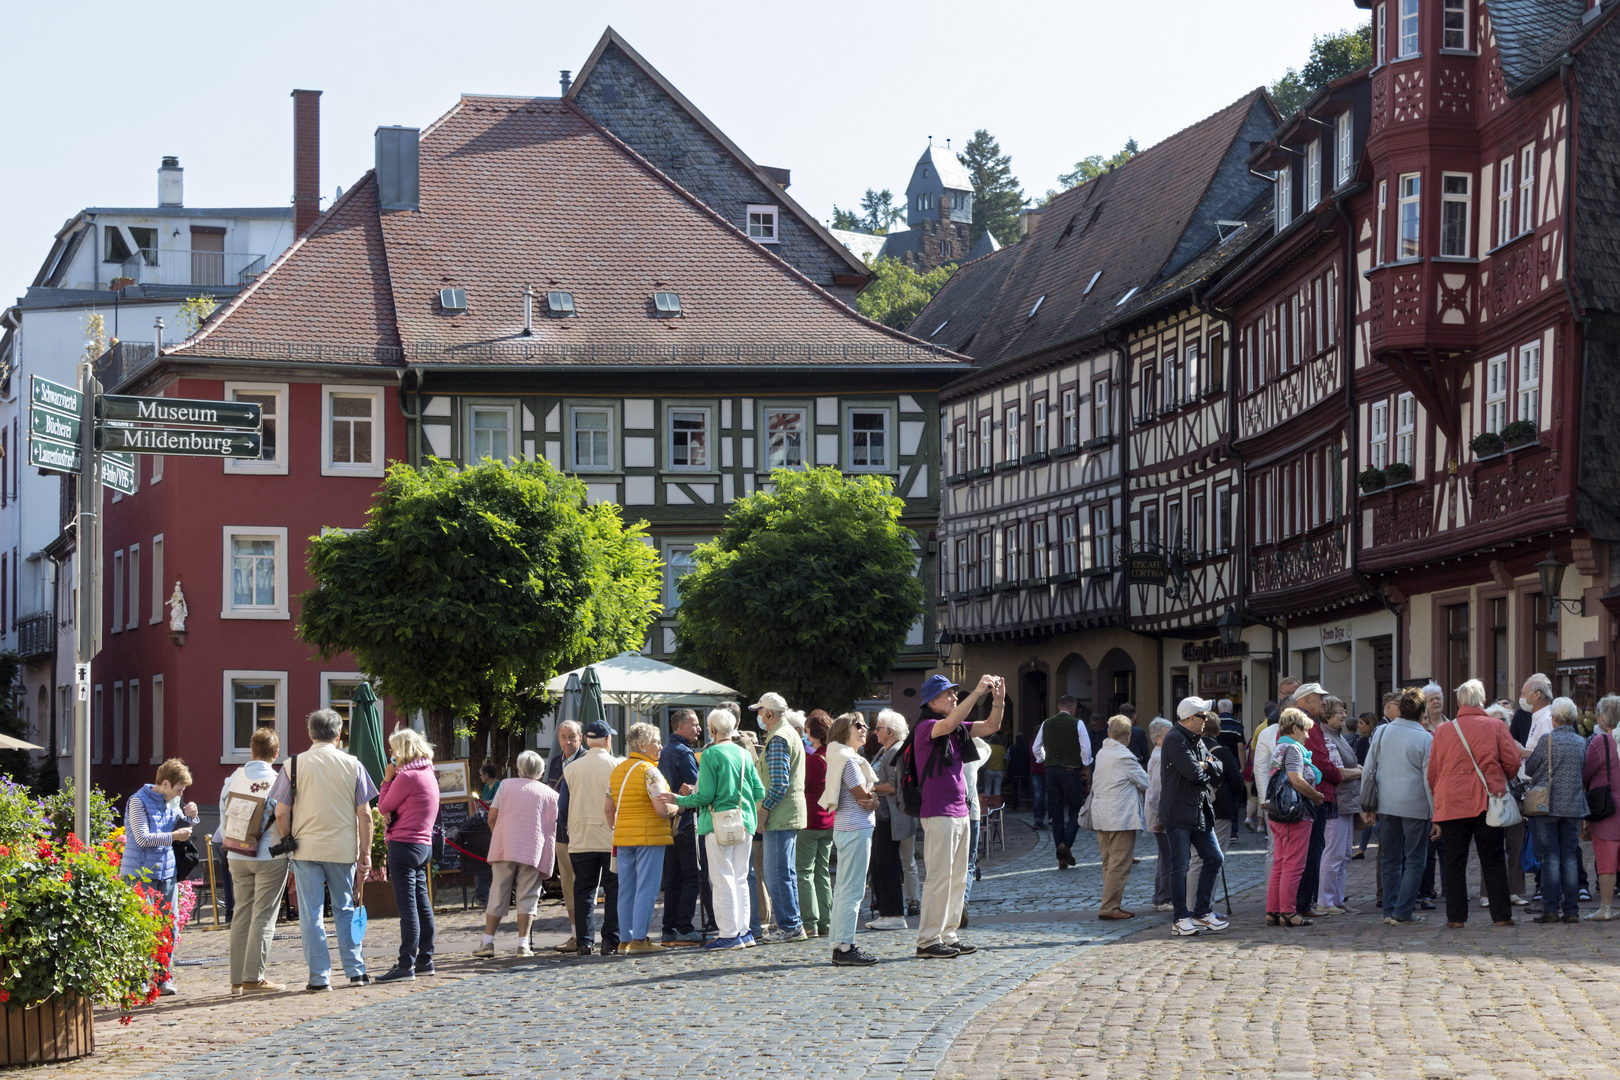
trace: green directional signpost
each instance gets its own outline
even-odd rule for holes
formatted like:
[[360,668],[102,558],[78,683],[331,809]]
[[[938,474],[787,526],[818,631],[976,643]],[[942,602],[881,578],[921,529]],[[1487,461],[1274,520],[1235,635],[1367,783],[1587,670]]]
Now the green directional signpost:
[[75,831],[80,837],[89,836],[90,662],[99,651],[101,550],[100,489],[104,486],[126,494],[135,493],[137,473],[134,454],[258,459],[263,451],[261,406],[249,403],[104,394],[88,363],[80,363],[78,389],[31,375],[28,460],[35,468],[77,477],[76,560],[79,610],[75,625]]

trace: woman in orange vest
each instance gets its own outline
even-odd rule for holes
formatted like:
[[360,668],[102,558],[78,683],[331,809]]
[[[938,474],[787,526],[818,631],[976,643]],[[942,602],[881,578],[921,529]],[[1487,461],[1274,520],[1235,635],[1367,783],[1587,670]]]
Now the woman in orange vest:
[[618,865],[618,915],[621,940],[628,941],[623,951],[631,954],[659,951],[648,937],[653,910],[662,883],[664,854],[673,839],[669,819],[674,813],[655,797],[670,791],[657,765],[662,748],[660,731],[649,723],[632,724],[626,736],[628,756],[615,767],[610,777],[605,807],[605,818],[612,827]]

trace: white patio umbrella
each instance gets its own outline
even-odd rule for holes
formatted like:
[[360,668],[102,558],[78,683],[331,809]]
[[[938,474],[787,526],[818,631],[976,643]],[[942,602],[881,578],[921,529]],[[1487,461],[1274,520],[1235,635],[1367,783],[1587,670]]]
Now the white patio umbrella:
[[[625,652],[593,665],[601,684],[604,699],[624,707],[627,713],[650,715],[652,709],[665,705],[714,707],[728,700],[739,700],[739,691],[690,671],[646,657],[638,652]],[[572,679],[575,685],[584,668],[559,675],[549,683],[547,689],[553,692],[565,692]]]

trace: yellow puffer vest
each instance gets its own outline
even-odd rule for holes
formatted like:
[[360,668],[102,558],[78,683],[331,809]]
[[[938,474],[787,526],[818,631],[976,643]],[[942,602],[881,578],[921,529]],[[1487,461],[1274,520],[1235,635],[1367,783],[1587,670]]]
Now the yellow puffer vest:
[[645,769],[657,770],[657,763],[639,753],[633,753],[615,767],[610,777],[608,791],[617,803],[617,814],[613,837],[614,844],[619,847],[672,845],[670,819],[658,814],[647,791]]

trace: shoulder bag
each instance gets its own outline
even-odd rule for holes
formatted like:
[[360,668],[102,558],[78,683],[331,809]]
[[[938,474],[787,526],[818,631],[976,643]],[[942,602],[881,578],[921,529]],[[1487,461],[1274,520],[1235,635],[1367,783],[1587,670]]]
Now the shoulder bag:
[[[711,810],[711,816],[713,831],[717,843],[724,847],[732,847],[750,840],[752,836],[747,829],[740,803],[739,806],[725,810]],[[749,767],[745,761],[741,768]]]
[[1266,799],[1268,819],[1279,824],[1290,824],[1304,820],[1307,814],[1305,797],[1294,787],[1285,768],[1278,768],[1273,771],[1267,786]]
[[1604,748],[1605,756],[1605,782],[1600,785],[1595,785],[1587,790],[1589,809],[1586,820],[1590,822],[1604,820],[1614,815],[1617,810],[1612,790],[1612,755],[1615,750],[1614,737],[1610,734],[1602,736],[1608,741]]
[[[1361,782],[1361,812],[1367,814],[1376,814],[1378,802],[1378,785],[1375,771],[1366,771],[1366,762],[1361,763],[1364,770]],[[1370,740],[1367,757],[1371,759],[1382,732],[1387,729],[1388,725],[1381,725],[1374,733]]]
[[1523,797],[1523,811],[1526,816],[1545,816],[1550,814],[1550,788],[1553,776],[1555,757],[1555,748],[1554,731],[1549,731],[1544,737],[1548,742],[1548,771],[1546,783],[1533,785],[1526,790]]
[[1513,798],[1505,792],[1500,795],[1491,792],[1474,756],[1458,721],[1450,721],[1464,747],[1487,795],[1486,825],[1505,829],[1523,820],[1523,816]]

